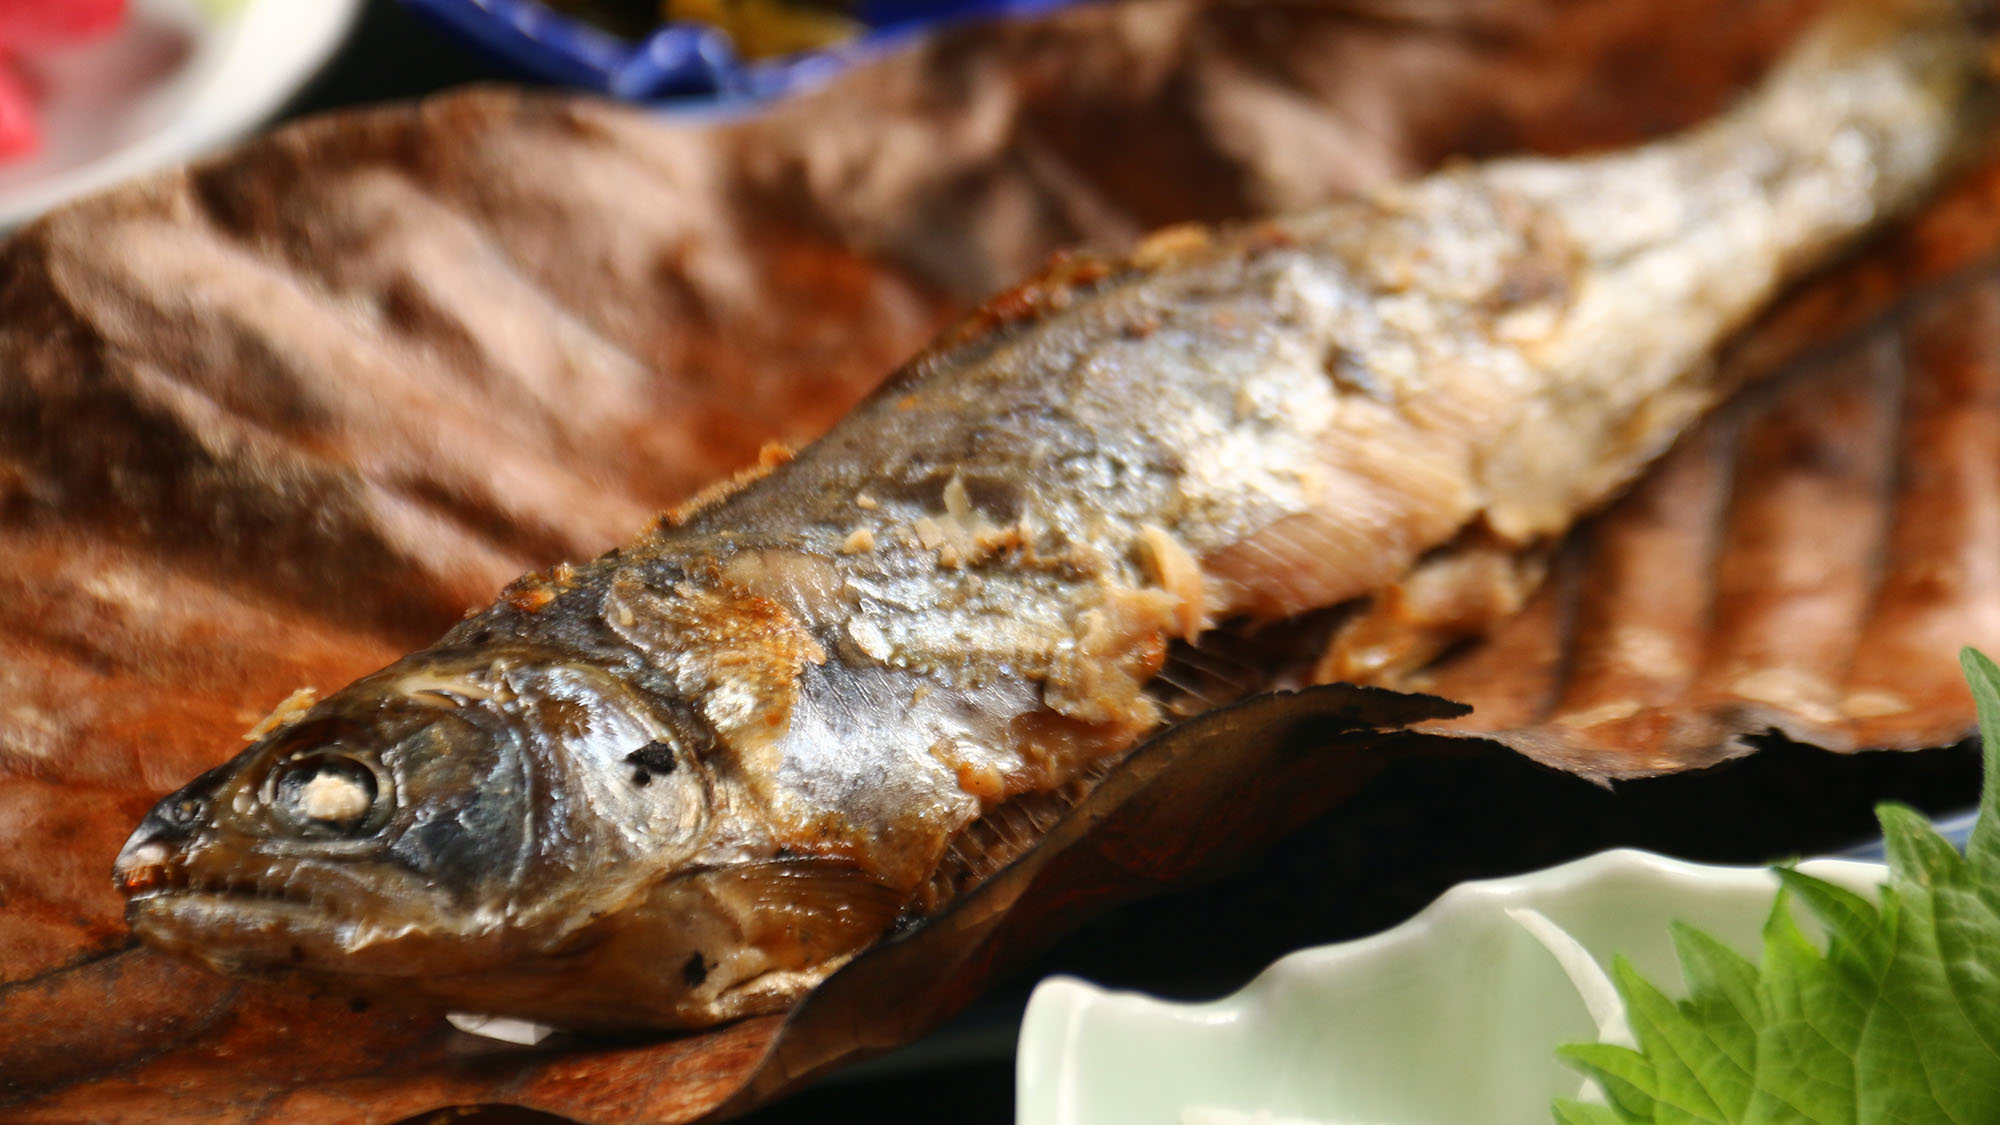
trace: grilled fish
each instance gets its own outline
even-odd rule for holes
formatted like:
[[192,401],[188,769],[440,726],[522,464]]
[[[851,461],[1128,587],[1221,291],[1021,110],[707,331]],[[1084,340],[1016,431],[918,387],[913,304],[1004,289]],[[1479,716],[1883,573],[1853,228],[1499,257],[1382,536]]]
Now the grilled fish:
[[1842,3],[1742,105],[1692,132],[1629,151],[1577,160],[1514,159],[1462,167],[1308,213],[1224,230],[1165,230],[1123,257],[1076,255],[983,307],[900,371],[821,441],[663,519],[635,542],[594,561],[524,578],[434,644],[315,703],[287,708],[249,749],[164,798],[123,847],[114,872],[140,937],[226,971],[280,973],[575,1028],[693,1027],[784,1008],[900,921],[931,915],[1008,859],[1109,767],[1166,724],[1293,676],[1369,678],[1505,615],[1534,583],[1536,551],[1627,482],[1729,388],[1707,357],[1782,285],[1920,197],[1974,131],[1987,81],[1981,13],[1955,0]]

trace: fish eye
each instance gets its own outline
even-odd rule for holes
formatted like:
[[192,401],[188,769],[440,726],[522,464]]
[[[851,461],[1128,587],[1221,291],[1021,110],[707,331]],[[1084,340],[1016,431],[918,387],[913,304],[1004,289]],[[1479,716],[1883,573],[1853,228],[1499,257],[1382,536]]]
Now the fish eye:
[[176,799],[169,803],[162,803],[159,810],[160,814],[173,828],[185,831],[194,827],[205,817],[209,808],[209,800],[205,797],[195,797],[189,796]]
[[380,813],[386,806],[386,780],[369,764],[351,755],[334,751],[305,754],[279,763],[268,778],[265,787],[266,801],[280,822],[299,835],[316,838],[358,835],[379,826]]

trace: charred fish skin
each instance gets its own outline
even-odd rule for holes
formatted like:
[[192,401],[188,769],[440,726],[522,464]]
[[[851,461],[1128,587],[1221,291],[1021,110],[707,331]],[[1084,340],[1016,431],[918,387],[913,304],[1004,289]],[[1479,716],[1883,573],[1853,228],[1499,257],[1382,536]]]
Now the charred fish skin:
[[[1705,357],[1781,285],[1919,197],[1962,142],[1986,83],[1973,6],[1940,0],[1844,4],[1738,109],[1684,136],[1622,153],[1571,161],[1514,159],[1458,169],[1305,215],[1216,232],[1167,230],[1125,258],[1074,257],[986,307],[901,371],[821,441],[600,560],[524,579],[436,643],[288,718],[238,757],[164,799],[127,843],[114,872],[138,935],[228,971],[275,973],[577,1028],[694,1027],[786,1007],[903,917],[930,914],[1008,855],[968,830],[1031,807],[1002,838],[1018,848],[1042,816],[1179,713],[1261,685],[1178,681],[1169,650],[1360,599],[1404,580],[1530,587],[1536,549],[1627,481],[1726,390]],[[1435,639],[1439,622],[1385,619],[1380,600],[1351,619],[1340,664],[1358,677]],[[1449,626],[1469,630],[1507,607],[1501,596]]]

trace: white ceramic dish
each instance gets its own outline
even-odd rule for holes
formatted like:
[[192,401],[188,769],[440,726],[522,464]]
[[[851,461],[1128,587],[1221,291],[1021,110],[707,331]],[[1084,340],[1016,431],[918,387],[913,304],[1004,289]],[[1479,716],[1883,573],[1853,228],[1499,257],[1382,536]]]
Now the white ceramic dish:
[[42,113],[43,150],[30,159],[0,165],[0,230],[8,229],[72,197],[98,190],[145,171],[178,162],[236,139],[272,115],[328,58],[348,32],[364,0],[247,0],[219,19],[206,16],[196,0],[131,0],[126,21],[114,35],[87,45],[35,53],[21,65],[45,91]]
[[[1525,908],[1554,921],[1602,965],[1621,952],[1649,978],[1678,994],[1680,977],[1667,926],[1678,919],[1704,929],[1754,957],[1777,882],[1768,870],[1696,865],[1623,849],[1529,875],[1455,887],[1410,922],[1372,938],[1302,951],[1279,960],[1240,992],[1215,1002],[1180,1005],[1055,977],[1035,990],[1023,1022],[1017,1064],[1018,1125],[1204,1125],[1229,1121],[1358,1125],[1550,1125],[1552,1097],[1579,1095],[1583,1080],[1553,1056],[1560,1043],[1597,1039],[1598,1023],[1551,950],[1519,921]],[[1859,890],[1880,882],[1886,869],[1866,862],[1814,861],[1803,870]]]

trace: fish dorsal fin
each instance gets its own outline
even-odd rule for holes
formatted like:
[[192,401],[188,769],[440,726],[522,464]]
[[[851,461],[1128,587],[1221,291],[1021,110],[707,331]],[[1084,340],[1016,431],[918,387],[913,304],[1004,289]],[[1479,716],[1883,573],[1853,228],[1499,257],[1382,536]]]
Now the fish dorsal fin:
[[1027,791],[993,806],[958,832],[949,842],[943,857],[911,906],[913,917],[929,916],[1010,864],[1047,835],[1048,831],[1086,797],[1117,764],[1115,760],[1095,763],[1056,789]]
[[1310,674],[1340,623],[1351,614],[1350,606],[1339,606],[1269,623],[1238,619],[1205,631],[1191,641],[1175,640],[1170,646],[1165,660],[1148,684],[1148,691],[1171,719],[1185,719],[1279,688],[1296,688],[1312,682]]

